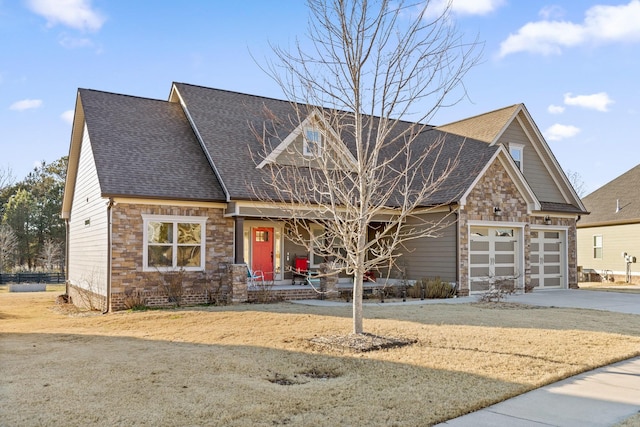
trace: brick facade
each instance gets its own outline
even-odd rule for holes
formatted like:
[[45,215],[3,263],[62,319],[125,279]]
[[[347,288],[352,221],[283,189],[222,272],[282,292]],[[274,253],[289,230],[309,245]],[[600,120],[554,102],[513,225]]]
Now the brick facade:
[[[224,217],[222,208],[157,205],[126,203],[118,203],[112,209],[112,243],[111,304],[112,310],[120,310],[125,308],[125,302],[136,294],[149,306],[163,306],[174,305],[175,296],[167,295],[167,273],[143,271],[143,214],[175,216],[207,216],[205,236],[205,271],[183,271],[179,280],[183,283],[179,296],[181,304],[190,305],[210,302],[213,294],[226,290],[223,277],[227,272],[227,267],[233,260],[233,248],[234,228],[233,219]],[[175,272],[169,274],[179,274]]]

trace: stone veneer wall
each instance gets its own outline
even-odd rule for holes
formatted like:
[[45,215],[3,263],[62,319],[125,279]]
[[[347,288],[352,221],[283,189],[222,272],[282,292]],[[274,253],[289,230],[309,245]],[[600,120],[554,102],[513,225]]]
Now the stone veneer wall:
[[[459,212],[458,222],[459,234],[460,280],[458,294],[464,296],[469,294],[469,248],[468,221],[492,221],[497,227],[502,222],[528,222],[527,205],[505,169],[499,160],[495,160],[467,197],[466,204]],[[530,280],[530,265],[528,243],[530,239],[528,227],[525,227],[525,287]],[[497,205],[501,210],[501,216],[495,216],[494,209]]]
[[222,276],[227,275],[227,268],[233,260],[234,225],[233,219],[223,217],[223,209],[217,208],[141,204],[130,203],[118,203],[112,209],[112,275],[111,280],[112,310],[120,310],[125,308],[125,300],[137,293],[150,306],[165,306],[173,304],[161,284],[161,273],[143,271],[143,214],[179,216],[204,216],[208,218],[206,223],[205,272],[183,272],[183,282],[182,303],[186,305],[210,302],[212,293],[224,287]]
[[[532,225],[548,226],[541,217],[528,215],[526,202],[523,198],[499,160],[495,160],[468,196],[466,205],[459,212],[458,222],[459,230],[459,239],[460,281],[458,295],[465,296],[469,294],[469,278],[468,274],[469,266],[469,246],[468,225],[469,221],[481,221],[494,222],[496,227],[502,222],[519,222],[524,223],[524,282],[525,288],[530,286],[531,278],[531,264],[530,260],[531,238],[530,230]],[[577,260],[575,219],[569,218],[552,218],[550,226],[567,227],[568,267],[569,272],[568,283],[570,288],[577,288]],[[501,210],[501,216],[496,216],[493,209],[497,205]]]

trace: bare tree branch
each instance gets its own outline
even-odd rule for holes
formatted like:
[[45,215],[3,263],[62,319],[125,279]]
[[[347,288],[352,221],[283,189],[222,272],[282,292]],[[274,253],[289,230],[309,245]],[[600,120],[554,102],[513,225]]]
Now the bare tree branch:
[[[403,251],[403,243],[410,240],[436,236],[452,219],[446,216],[435,219],[425,214],[450,203],[452,198],[436,197],[449,177],[459,166],[458,159],[462,144],[447,141],[426,123],[440,107],[457,104],[461,97],[455,95],[455,90],[463,89],[461,79],[478,61],[477,42],[465,43],[450,19],[448,8],[432,19],[428,13],[430,4],[398,4],[389,0],[308,0],[310,10],[309,43],[298,43],[292,52],[274,47],[277,60],[265,68],[282,88],[294,111],[293,127],[299,129],[304,122],[322,135],[321,144],[310,139],[303,128],[298,138],[301,144],[291,144],[286,148],[290,158],[301,159],[297,164],[283,164],[268,157],[274,148],[267,141],[281,141],[274,125],[253,130],[265,150],[255,161],[268,172],[268,191],[254,189],[259,198],[282,207],[290,217],[286,222],[288,237],[317,255],[333,260],[335,269],[354,276],[353,309],[353,333],[362,333],[362,283],[365,272],[381,266],[391,266]],[[311,153],[305,152],[305,146],[316,150]],[[276,116],[266,111],[265,117]]]

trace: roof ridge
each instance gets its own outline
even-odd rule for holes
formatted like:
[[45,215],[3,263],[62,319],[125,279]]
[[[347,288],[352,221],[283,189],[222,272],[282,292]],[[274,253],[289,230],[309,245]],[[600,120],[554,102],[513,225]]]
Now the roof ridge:
[[[202,89],[223,92],[229,94],[237,95],[272,101],[280,102],[290,104],[294,104],[301,107],[305,106],[312,109],[315,108],[325,110],[332,110],[338,112],[338,113],[353,114],[353,112],[348,110],[344,110],[332,107],[322,106],[314,104],[306,104],[294,101],[266,96],[253,94],[232,90],[217,88],[194,84],[174,81],[171,85],[182,85]],[[403,123],[419,125],[431,129],[436,127],[436,126],[424,123],[417,122],[406,119],[393,118],[392,120],[396,120]],[[379,119],[383,116],[367,114],[363,115]]]
[[125,97],[137,99],[142,100],[155,101],[167,103],[168,101],[163,99],[140,96],[125,94],[109,91],[85,88],[78,88],[78,92],[92,92],[107,95],[112,95]]

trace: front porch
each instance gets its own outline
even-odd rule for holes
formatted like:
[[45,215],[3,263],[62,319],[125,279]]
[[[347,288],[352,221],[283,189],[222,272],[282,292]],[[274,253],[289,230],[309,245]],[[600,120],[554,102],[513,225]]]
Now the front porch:
[[[331,292],[324,292],[317,283],[313,284],[293,284],[288,280],[258,282],[253,286],[248,286],[247,290],[248,302],[263,302],[289,300],[320,299],[339,299],[347,301],[352,300],[353,280],[350,278],[340,278],[338,282],[335,286],[335,290]],[[383,298],[387,298],[390,295],[400,295],[405,284],[398,280],[390,279],[386,280],[382,279],[375,282],[367,281],[363,282],[363,291],[365,298],[377,298],[382,294]]]

